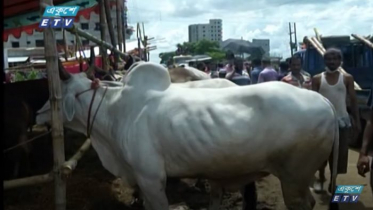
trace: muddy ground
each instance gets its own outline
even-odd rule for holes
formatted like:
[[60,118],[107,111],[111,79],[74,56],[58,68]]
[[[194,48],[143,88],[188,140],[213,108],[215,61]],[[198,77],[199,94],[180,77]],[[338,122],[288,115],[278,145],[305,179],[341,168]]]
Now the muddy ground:
[[[124,204],[130,199],[121,187],[120,179],[118,180],[103,168],[95,151],[92,148],[82,159],[79,163],[71,178],[67,179],[67,210],[138,210],[143,208],[134,206],[129,207]],[[9,210],[50,210],[54,209],[54,187],[52,183],[42,185],[15,189],[4,192],[4,209]],[[181,182],[169,181],[167,188],[167,193],[171,207],[169,209],[185,210],[189,209],[198,210],[207,209],[208,203],[208,195],[205,190],[193,187],[189,182]],[[354,151],[350,151],[349,170],[347,175],[341,175],[338,179],[338,184],[361,184],[366,185],[360,198],[358,204],[341,205],[341,210],[359,210],[368,209],[373,210],[373,196],[369,187],[369,179],[358,176],[356,172],[356,164],[358,153]],[[258,194],[258,204],[257,209],[264,210],[286,210],[282,196],[280,183],[276,177],[270,176],[257,182]],[[33,154],[33,174],[40,174],[48,172],[52,166],[52,158],[49,145],[42,150],[37,150],[37,154]],[[70,140],[66,142],[66,156],[69,158],[84,141],[84,136],[70,133],[66,135]],[[224,209],[239,210],[242,200],[237,192],[226,196],[224,203]],[[326,210],[328,202],[331,197],[326,194],[313,194],[317,202],[315,210]]]

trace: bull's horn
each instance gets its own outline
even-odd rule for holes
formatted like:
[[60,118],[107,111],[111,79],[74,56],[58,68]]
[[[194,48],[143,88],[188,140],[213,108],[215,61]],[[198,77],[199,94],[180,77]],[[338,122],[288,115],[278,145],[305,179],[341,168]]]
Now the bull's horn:
[[63,65],[61,60],[59,58],[58,61],[59,71],[60,79],[64,81],[69,79],[71,77],[70,73],[66,71]]

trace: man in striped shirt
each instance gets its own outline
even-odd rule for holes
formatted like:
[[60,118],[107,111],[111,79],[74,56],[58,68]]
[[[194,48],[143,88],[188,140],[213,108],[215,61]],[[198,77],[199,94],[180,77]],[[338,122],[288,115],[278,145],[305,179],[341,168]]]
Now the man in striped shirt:
[[282,81],[295,86],[298,87],[312,90],[312,78],[310,74],[301,69],[301,58],[296,56],[295,56],[290,59],[290,72],[284,77],[280,80]]

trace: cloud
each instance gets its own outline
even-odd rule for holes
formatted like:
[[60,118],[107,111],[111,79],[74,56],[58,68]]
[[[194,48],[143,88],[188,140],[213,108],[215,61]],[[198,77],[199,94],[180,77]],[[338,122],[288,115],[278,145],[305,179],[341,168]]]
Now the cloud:
[[179,1],[169,0],[162,0],[158,1],[148,0],[134,1],[128,1],[130,25],[134,25],[138,21],[142,21],[146,23],[146,33],[150,36],[162,41],[153,41],[159,49],[151,52],[151,60],[159,62],[158,54],[162,52],[175,50],[175,45],[188,40],[188,25],[199,23],[208,23],[209,19],[218,18],[223,20],[223,39],[234,38],[242,38],[248,40],[255,38],[266,38],[270,39],[271,53],[281,53],[284,57],[289,56],[290,52],[288,31],[289,29],[288,22],[296,22],[297,28],[297,35],[298,41],[302,40],[305,35],[310,36],[314,35],[313,29],[317,28],[322,35],[349,35],[353,33],[364,35],[373,34],[373,0],[257,0],[253,1],[241,0],[228,1],[224,0],[183,0]]

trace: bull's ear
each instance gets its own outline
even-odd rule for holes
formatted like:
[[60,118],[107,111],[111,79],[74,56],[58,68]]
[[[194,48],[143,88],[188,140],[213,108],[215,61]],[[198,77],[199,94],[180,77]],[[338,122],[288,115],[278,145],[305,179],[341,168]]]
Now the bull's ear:
[[72,121],[73,118],[75,114],[75,98],[73,94],[68,94],[64,97],[63,106],[64,113],[68,121]]

